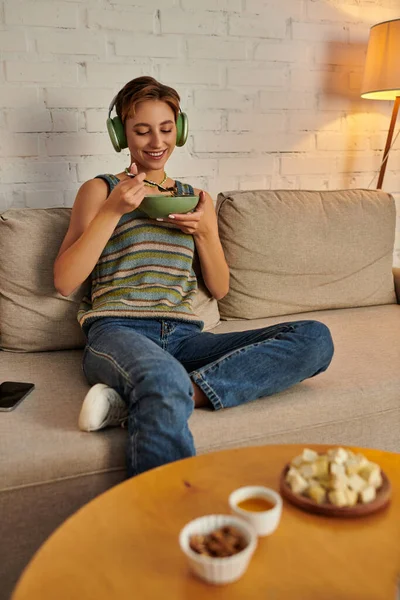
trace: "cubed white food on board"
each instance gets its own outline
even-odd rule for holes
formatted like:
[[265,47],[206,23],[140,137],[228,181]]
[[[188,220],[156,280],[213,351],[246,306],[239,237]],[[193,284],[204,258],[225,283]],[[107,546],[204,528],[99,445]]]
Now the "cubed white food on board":
[[361,492],[364,488],[366,488],[368,484],[367,483],[364,479],[357,474],[354,474],[349,477],[348,478],[348,486],[357,493]]
[[345,490],[333,490],[328,493],[328,497],[331,503],[336,506],[339,507],[343,507],[347,505],[347,498]]
[[290,467],[286,475],[286,478],[287,480],[292,476],[299,473],[297,469],[294,467]]
[[328,476],[329,472],[329,461],[327,455],[322,455],[324,456],[319,456],[317,460],[313,463],[315,466],[315,475],[318,477],[324,477]]
[[368,503],[372,501],[376,498],[376,491],[375,487],[371,486],[368,486],[359,492],[360,501],[364,504]]
[[317,484],[313,484],[307,488],[306,493],[307,496],[319,504],[325,502],[326,498],[326,491],[324,488]]
[[380,467],[375,463],[368,461],[364,455],[340,447],[329,449],[326,454],[320,454],[306,447],[300,455],[296,456],[291,462],[286,479],[294,494],[303,494],[319,504],[328,501],[337,507],[355,506],[357,502],[364,503],[371,502],[376,496],[376,491],[382,484],[382,473]]
[[359,471],[359,475],[369,484],[367,485],[373,485],[376,489],[382,485],[382,477],[380,467],[375,463],[370,462],[366,465]]
[[330,470],[331,474],[336,475],[344,475],[346,474],[346,470],[344,464],[343,464],[332,462],[330,465]]
[[293,493],[302,494],[308,486],[309,485],[305,479],[298,473],[295,473],[289,477],[287,477],[287,480],[290,486]]
[[343,464],[348,458],[348,454],[346,450],[340,447],[334,449],[328,450],[328,455],[332,462],[339,464]]
[[341,473],[339,474],[332,474],[329,481],[330,488],[335,490],[336,489],[344,489],[349,486],[348,485],[348,479],[347,475]]
[[358,500],[358,496],[357,492],[347,487],[346,486],[345,492],[347,504],[347,506],[352,506],[356,505]]
[[316,474],[316,470],[315,463],[305,463],[299,467],[299,472],[305,479],[309,479],[315,476]]
[[298,467],[303,463],[303,459],[302,455],[298,455],[300,456],[296,456],[293,460],[292,458],[291,465],[293,465],[294,467]]
[[317,452],[307,448],[306,447],[303,451],[302,456],[303,462],[313,462],[318,458],[318,454]]
[[353,458],[349,458],[344,464],[345,470],[348,476],[349,475],[358,474],[361,468],[360,463],[361,462],[354,457]]

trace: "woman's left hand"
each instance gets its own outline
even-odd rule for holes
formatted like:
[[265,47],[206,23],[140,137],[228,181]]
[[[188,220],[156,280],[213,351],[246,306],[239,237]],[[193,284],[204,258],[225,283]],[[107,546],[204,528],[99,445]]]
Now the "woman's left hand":
[[195,236],[206,236],[217,230],[217,221],[213,202],[210,196],[203,191],[201,191],[199,195],[199,201],[194,211],[190,213],[182,214],[172,214],[167,217],[169,218],[160,218],[156,220],[176,225],[182,232]]

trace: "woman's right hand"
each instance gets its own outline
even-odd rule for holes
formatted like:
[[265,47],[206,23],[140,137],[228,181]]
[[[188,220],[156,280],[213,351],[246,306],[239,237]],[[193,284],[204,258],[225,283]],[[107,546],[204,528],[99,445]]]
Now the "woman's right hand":
[[133,162],[129,170],[135,177],[129,177],[121,181],[113,190],[107,199],[105,204],[112,208],[122,215],[130,212],[136,209],[141,203],[145,195],[145,187],[143,181],[146,177],[145,173],[137,174],[137,166]]

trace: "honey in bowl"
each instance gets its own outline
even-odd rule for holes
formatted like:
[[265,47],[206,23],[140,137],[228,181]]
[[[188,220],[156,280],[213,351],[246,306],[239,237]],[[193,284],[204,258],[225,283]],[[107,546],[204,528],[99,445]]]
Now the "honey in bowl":
[[275,507],[275,503],[263,497],[251,497],[237,503],[237,507],[243,510],[251,512],[263,512],[268,511]]

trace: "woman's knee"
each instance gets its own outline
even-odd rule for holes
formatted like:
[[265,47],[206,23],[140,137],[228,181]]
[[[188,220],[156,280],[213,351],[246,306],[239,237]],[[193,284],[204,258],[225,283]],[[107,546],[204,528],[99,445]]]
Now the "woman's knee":
[[331,362],[334,352],[334,345],[331,333],[328,327],[324,323],[314,320],[302,322],[302,333],[308,341],[309,352],[314,355],[319,364],[318,372],[322,372],[326,370]]
[[163,360],[153,364],[147,365],[142,369],[141,373],[136,375],[136,383],[135,387],[137,395],[142,396],[150,395],[153,396],[162,396],[164,400],[174,402],[178,397],[192,399],[193,395],[193,387],[189,375],[182,365],[174,358],[166,354]]
[[103,383],[112,387],[117,387],[117,383],[119,379],[118,364],[112,356],[105,353],[96,351],[96,349],[88,345],[85,348],[82,361],[83,372],[89,384],[94,385],[97,383]]

